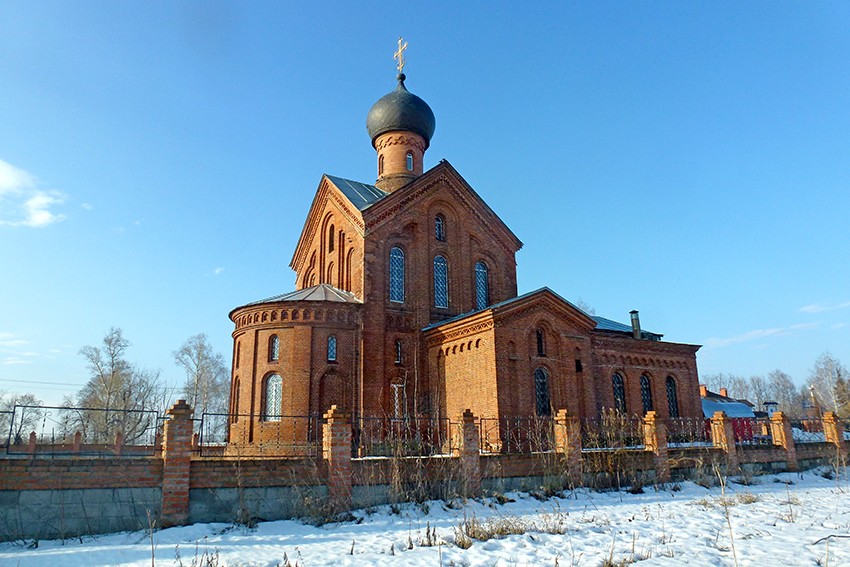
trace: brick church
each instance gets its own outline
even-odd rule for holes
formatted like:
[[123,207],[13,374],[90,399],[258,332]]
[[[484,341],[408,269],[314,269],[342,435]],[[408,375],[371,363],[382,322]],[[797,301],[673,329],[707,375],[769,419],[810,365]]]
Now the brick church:
[[661,417],[702,416],[695,354],[699,346],[661,341],[661,335],[641,329],[636,311],[627,325],[586,313],[547,287],[518,296],[515,255],[523,243],[449,162],[443,161],[425,171],[424,158],[435,129],[435,115],[423,100],[407,90],[401,64],[396,89],[380,98],[367,114],[367,130],[376,153],[377,179],[373,185],[327,175],[321,178],[290,265],[296,274],[295,290],[238,307],[229,314],[235,324],[230,407],[231,434],[255,443],[274,435],[284,416],[320,415],[334,404],[358,417],[456,417],[466,408],[483,417],[548,416],[563,408],[580,417],[597,417],[605,407],[640,415],[653,408]]

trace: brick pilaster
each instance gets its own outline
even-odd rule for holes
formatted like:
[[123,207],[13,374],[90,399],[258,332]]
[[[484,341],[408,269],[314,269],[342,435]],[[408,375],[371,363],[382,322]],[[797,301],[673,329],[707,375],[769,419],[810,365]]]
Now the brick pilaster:
[[328,495],[333,509],[341,510],[349,508],[351,503],[351,418],[350,414],[332,405],[324,416],[325,422],[323,426],[323,458],[327,461],[328,475]]
[[731,474],[738,469],[738,462],[733,428],[731,419],[723,411],[718,411],[711,417],[711,437],[713,446],[723,451],[726,457],[727,474]]
[[477,496],[480,492],[481,482],[480,457],[480,435],[478,423],[476,418],[470,409],[466,409],[459,418],[461,429],[459,453],[463,495],[469,497]]
[[786,460],[789,471],[798,471],[798,464],[796,454],[795,444],[792,434],[790,421],[787,416],[780,412],[775,412],[770,419],[771,431],[774,446],[782,447],[786,452]]
[[164,427],[163,456],[162,505],[160,527],[185,525],[188,520],[189,510],[189,493],[193,424],[192,418],[193,410],[184,400],[179,400],[166,412],[167,416]]
[[836,417],[834,412],[829,411],[824,413],[822,417],[823,427],[826,442],[835,446],[837,453],[839,463],[844,463],[847,457],[846,444],[844,437],[843,423]]
[[560,409],[555,416],[554,435],[556,452],[562,455],[563,462],[567,479],[571,488],[582,485],[582,451],[580,422],[578,417],[569,415],[566,409]]
[[670,476],[670,472],[668,456],[667,437],[666,427],[663,421],[658,418],[655,411],[650,411],[645,415],[643,426],[645,451],[653,453],[656,473],[656,480],[660,482],[665,482],[669,480]]

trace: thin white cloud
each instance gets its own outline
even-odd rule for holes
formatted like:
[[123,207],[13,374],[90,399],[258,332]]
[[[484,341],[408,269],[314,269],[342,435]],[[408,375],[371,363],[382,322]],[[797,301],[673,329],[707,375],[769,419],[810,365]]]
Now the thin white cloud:
[[819,304],[812,304],[804,306],[799,309],[800,312],[809,313],[820,313],[822,312],[838,310],[850,307],[850,301],[840,303],[831,305]]
[[93,206],[89,203],[83,203],[79,206],[83,209],[86,210],[92,210],[93,208]]
[[64,203],[66,199],[65,195],[58,191],[41,188],[35,176],[0,159],[0,226],[19,227],[43,227],[64,219],[64,215],[53,212],[53,208]]
[[3,362],[4,365],[17,365],[32,364],[34,361],[17,357],[7,357]]
[[224,268],[222,267],[217,267],[213,270],[213,274],[217,276],[221,274],[224,270]]
[[766,329],[758,329],[752,330],[740,335],[730,337],[720,338],[713,337],[708,339],[704,342],[704,348],[718,348],[743,343],[775,336],[782,336],[797,331],[809,329],[816,327],[817,325],[813,323],[799,324],[786,327],[778,327]]

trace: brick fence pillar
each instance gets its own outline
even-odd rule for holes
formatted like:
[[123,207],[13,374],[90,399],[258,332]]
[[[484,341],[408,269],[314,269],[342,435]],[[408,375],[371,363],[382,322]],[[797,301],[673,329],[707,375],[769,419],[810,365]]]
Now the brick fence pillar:
[[36,450],[37,440],[37,436],[35,431],[31,431],[28,440],[28,453],[35,454]]
[[166,412],[167,416],[164,426],[164,436],[162,457],[163,461],[162,506],[160,521],[160,527],[166,527],[186,524],[189,516],[189,495],[193,426],[192,416],[194,410],[183,400],[179,400]]
[[477,420],[470,409],[466,409],[458,419],[461,424],[459,455],[462,480],[461,490],[464,496],[469,497],[477,496],[480,492],[481,484],[480,455],[480,433]]
[[578,417],[569,415],[566,409],[561,409],[555,414],[554,429],[555,449],[562,457],[566,475],[570,488],[574,488],[582,485],[582,448],[580,422]]
[[731,419],[723,411],[717,411],[711,419],[711,437],[713,446],[723,451],[726,457],[727,474],[732,474],[738,469],[738,462],[733,428]]
[[836,416],[834,412],[829,411],[824,413],[822,417],[823,427],[826,442],[835,446],[837,453],[839,463],[845,462],[846,458],[846,445],[844,435],[843,424]]
[[80,453],[82,445],[82,434],[80,431],[76,431],[74,435],[72,450],[73,453]]
[[333,404],[324,416],[325,422],[323,426],[323,457],[327,463],[328,473],[328,494],[331,505],[335,510],[343,510],[351,507],[351,415]]
[[663,421],[658,418],[655,411],[650,411],[645,415],[643,426],[645,451],[653,453],[654,463],[656,474],[656,480],[659,482],[667,482],[670,477],[670,472],[668,456],[667,436],[666,427]]
[[774,446],[782,447],[786,453],[786,457],[787,467],[789,471],[798,471],[798,464],[796,456],[796,451],[790,421],[786,415],[781,412],[776,412],[770,417],[771,433]]

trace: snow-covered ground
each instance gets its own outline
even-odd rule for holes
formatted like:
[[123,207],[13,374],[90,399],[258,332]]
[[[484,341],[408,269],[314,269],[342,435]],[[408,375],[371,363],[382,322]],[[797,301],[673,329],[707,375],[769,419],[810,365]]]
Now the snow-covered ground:
[[[391,506],[355,512],[355,521],[314,526],[294,521],[265,522],[251,528],[222,524],[205,524],[161,530],[152,534],[156,565],[278,566],[376,565],[599,566],[610,559],[615,564],[714,566],[729,565],[760,565],[850,566],[850,483],[846,480],[830,480],[811,472],[758,477],[751,486],[727,483],[724,498],[719,487],[707,489],[689,482],[656,491],[647,487],[644,493],[579,491],[543,501],[527,494],[509,493],[503,505],[491,497],[478,501]],[[41,541],[34,550],[20,543],[0,544],[0,566],[54,566],[151,565],[151,540],[144,531],[64,541]],[[492,539],[469,541],[462,533],[482,536],[492,531]]]

